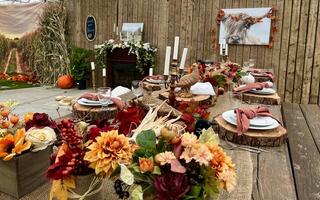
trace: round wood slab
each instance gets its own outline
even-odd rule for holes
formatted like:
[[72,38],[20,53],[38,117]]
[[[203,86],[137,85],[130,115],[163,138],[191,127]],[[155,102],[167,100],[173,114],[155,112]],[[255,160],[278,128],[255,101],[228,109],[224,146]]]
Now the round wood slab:
[[74,119],[78,120],[87,121],[94,121],[98,120],[109,119],[114,118],[117,112],[117,107],[114,105],[110,105],[108,106],[108,110],[106,111],[101,110],[101,107],[96,107],[84,106],[77,103],[74,103],[72,107],[72,111]]
[[219,137],[232,142],[244,145],[255,146],[268,146],[273,147],[282,145],[286,141],[287,137],[287,130],[281,125],[280,124],[278,128],[271,130],[260,131],[258,130],[249,130],[245,133],[239,136],[236,129],[236,126],[233,125],[227,122],[223,119],[221,115],[218,115],[218,116],[214,118],[214,124],[213,126],[216,132],[218,133]]
[[[200,104],[209,104],[211,105],[212,103],[212,99],[210,95],[193,95],[193,97],[189,98],[185,98],[179,97],[177,94],[176,96],[176,100],[179,102],[183,101],[186,102],[194,101],[199,103]],[[168,99],[169,93],[170,92],[162,92],[164,93],[160,93],[159,96],[160,99],[164,100]]]
[[279,95],[277,93],[270,95],[254,94],[255,93],[245,92],[247,93],[243,93],[242,97],[244,102],[252,103],[256,103],[268,105],[279,105],[281,103],[281,99]]

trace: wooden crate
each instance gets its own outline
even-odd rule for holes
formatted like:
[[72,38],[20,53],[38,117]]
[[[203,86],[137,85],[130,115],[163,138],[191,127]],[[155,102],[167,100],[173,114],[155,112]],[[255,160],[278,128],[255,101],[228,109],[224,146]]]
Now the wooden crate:
[[44,150],[37,152],[28,152],[16,157],[9,161],[0,160],[0,191],[16,198],[19,198],[31,192],[49,180],[45,175],[50,163],[49,157],[52,152],[52,148],[50,146]]

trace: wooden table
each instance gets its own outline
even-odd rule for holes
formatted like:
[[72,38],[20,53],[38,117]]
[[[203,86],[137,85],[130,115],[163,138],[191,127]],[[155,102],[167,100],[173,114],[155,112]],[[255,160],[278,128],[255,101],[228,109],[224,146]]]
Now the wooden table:
[[[232,193],[228,194],[224,192],[220,195],[220,199],[227,200],[293,200],[297,199],[306,200],[320,200],[320,117],[320,107],[317,105],[301,105],[285,103],[283,106],[270,106],[271,113],[275,116],[286,125],[288,132],[288,141],[283,145],[279,147],[275,147],[261,148],[261,153],[256,153],[245,150],[245,146],[232,144],[232,145],[225,141],[221,140],[221,144],[231,156],[236,167],[238,178],[238,183],[236,188]],[[228,98],[219,97],[216,107],[210,108],[212,120],[218,114],[226,110],[233,108]],[[242,105],[245,107],[252,107],[258,105]]]

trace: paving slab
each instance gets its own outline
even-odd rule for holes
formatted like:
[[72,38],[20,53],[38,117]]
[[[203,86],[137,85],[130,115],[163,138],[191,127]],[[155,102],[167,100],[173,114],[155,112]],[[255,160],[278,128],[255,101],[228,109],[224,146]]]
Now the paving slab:
[[92,91],[91,89],[84,90],[72,89],[65,90],[57,88],[39,87],[33,87],[35,88],[30,88],[11,90],[0,91],[0,102],[11,100],[18,102],[18,104],[14,110],[14,114],[23,115],[29,112],[43,112],[48,113],[50,117],[54,119],[59,117],[57,110],[58,106],[61,117],[67,115],[71,113],[71,109],[70,106],[59,106],[54,97],[62,95],[65,96],[71,96],[76,98],[85,92]]

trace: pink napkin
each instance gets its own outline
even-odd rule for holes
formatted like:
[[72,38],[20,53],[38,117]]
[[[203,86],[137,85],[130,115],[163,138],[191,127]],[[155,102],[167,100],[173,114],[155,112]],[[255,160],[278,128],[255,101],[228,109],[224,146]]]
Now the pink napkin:
[[259,69],[249,69],[248,72],[252,72],[259,75],[260,76],[264,76],[269,77],[273,82],[274,80],[274,74],[271,72],[263,72]]
[[252,119],[258,116],[266,116],[273,117],[268,108],[266,107],[260,107],[259,105],[259,107],[252,109],[241,109],[239,108],[235,109],[236,116],[237,120],[237,131],[238,135],[242,135],[244,133],[249,129],[250,123],[249,119]]
[[247,92],[253,89],[256,89],[260,90],[264,88],[268,88],[273,86],[270,83],[266,82],[259,82],[257,83],[251,83],[247,84],[244,86],[238,87],[234,89],[234,93],[237,94]]
[[[125,107],[126,107],[126,102],[125,102],[118,98],[113,97],[109,98],[114,102],[117,107],[121,110]],[[94,101],[98,101],[99,100],[97,94],[93,93],[87,93],[83,94],[80,98],[83,98]]]

